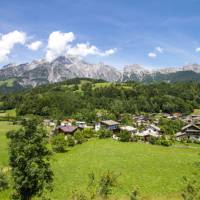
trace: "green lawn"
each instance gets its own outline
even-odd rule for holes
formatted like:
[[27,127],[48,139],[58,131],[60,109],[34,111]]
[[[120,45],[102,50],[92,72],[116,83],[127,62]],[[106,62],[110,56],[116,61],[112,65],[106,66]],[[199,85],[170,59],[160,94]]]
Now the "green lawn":
[[112,84],[109,82],[104,82],[102,83],[95,83],[94,88],[105,87],[110,86]]
[[[98,176],[107,170],[111,170],[120,174],[118,187],[114,191],[116,196],[121,199],[128,199],[128,195],[134,186],[140,187],[140,193],[143,195],[144,199],[152,200],[171,199],[178,200],[180,192],[183,186],[182,176],[189,175],[195,170],[194,164],[199,158],[198,154],[199,150],[198,148],[184,148],[153,146],[153,145],[137,143],[122,143],[109,139],[105,140],[93,139],[83,144],[76,146],[65,153],[55,154],[52,159],[52,165],[55,176],[54,190],[50,197],[54,200],[64,200],[69,199],[69,194],[75,189],[83,191],[86,189],[89,173],[93,172]],[[7,166],[7,153],[5,132],[11,129],[15,129],[18,127],[12,125],[7,122],[0,122],[0,166]],[[7,200],[10,192],[10,189],[4,192],[0,192],[0,200]]]

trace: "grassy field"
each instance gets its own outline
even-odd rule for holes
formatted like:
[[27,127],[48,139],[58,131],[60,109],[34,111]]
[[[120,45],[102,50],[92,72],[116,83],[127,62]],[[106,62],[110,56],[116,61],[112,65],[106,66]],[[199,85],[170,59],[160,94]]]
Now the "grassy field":
[[0,86],[4,85],[8,87],[12,87],[14,82],[16,79],[12,78],[12,79],[5,80],[1,80],[0,82]]
[[[14,125],[10,122],[1,121],[0,124],[0,168],[6,169],[8,166],[8,154],[7,143],[6,132],[12,130],[16,130],[20,127],[18,125]],[[8,200],[9,198],[9,196],[10,190],[5,190],[7,191],[0,192],[0,199],[3,200]]]
[[[117,173],[121,174],[118,181],[119,182],[118,186],[114,191],[116,197],[122,199],[126,199],[132,188],[136,186],[140,188],[140,192],[144,198],[142,199],[155,200],[166,200],[164,199],[176,200],[180,199],[180,192],[183,187],[182,176],[189,176],[195,169],[194,164],[199,158],[198,154],[199,150],[198,148],[184,148],[153,146],[148,144],[134,143],[122,143],[109,139],[105,140],[93,139],[88,142],[81,145],[76,146],[65,153],[54,154],[52,158],[52,167],[55,175],[54,190],[50,197],[54,200],[64,200],[69,199],[69,196],[73,190],[77,189],[82,191],[86,190],[88,179],[88,174],[93,172],[98,176],[107,170],[111,170]],[[0,166],[7,166],[7,142],[5,132],[9,130],[19,128],[7,122],[0,122]],[[10,192],[10,190],[0,192],[0,200],[7,200]]]

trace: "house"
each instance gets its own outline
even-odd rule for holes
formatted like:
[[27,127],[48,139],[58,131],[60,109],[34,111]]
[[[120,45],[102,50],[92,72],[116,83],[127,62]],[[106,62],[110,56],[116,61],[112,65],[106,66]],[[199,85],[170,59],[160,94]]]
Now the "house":
[[132,134],[133,134],[137,132],[137,129],[135,127],[129,126],[121,126],[120,129],[122,131],[126,131]]
[[200,141],[200,125],[199,123],[193,124],[195,123],[190,123],[192,124],[189,124],[185,126],[181,129],[181,132],[179,132],[176,134],[176,138],[179,140],[184,139],[189,139],[195,141]]
[[171,119],[177,119],[181,118],[182,114],[178,112],[176,113],[174,113],[172,114],[173,118]]
[[101,123],[100,122],[96,122],[94,126],[94,130],[97,131],[99,131],[101,128]]
[[87,126],[86,122],[82,121],[79,121],[75,122],[76,126],[78,126],[78,128],[82,129],[87,128]]
[[113,131],[119,130],[119,122],[118,122],[111,120],[105,120],[100,122],[101,128],[104,128],[108,130]]
[[55,121],[48,119],[44,119],[43,122],[44,125],[47,126],[54,128],[56,127],[56,121],[54,120]]
[[200,115],[191,115],[192,119],[196,121],[200,121]]
[[133,116],[133,121],[139,126],[144,125],[149,123],[149,117],[147,116],[140,115],[138,116]]
[[65,135],[72,135],[77,131],[78,127],[76,126],[67,125],[63,126],[62,125],[57,127],[58,132],[63,133]]
[[71,119],[66,119],[61,122],[61,126],[65,126],[68,125],[72,126],[75,122],[77,120]]
[[161,132],[160,128],[152,124],[150,125],[144,130],[140,132],[138,132],[134,135],[138,136],[143,137],[145,141],[148,141],[149,137],[156,137],[156,138],[161,136]]

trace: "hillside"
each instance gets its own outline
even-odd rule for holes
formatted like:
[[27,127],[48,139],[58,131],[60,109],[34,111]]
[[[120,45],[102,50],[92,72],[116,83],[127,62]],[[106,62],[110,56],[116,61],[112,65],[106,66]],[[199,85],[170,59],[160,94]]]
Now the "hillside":
[[1,105],[2,109],[11,109],[16,108],[18,115],[33,114],[43,116],[52,116],[55,118],[67,116],[76,115],[80,120],[93,121],[95,118],[97,110],[101,109],[106,110],[113,115],[112,118],[118,118],[123,113],[141,113],[139,112],[156,113],[163,112],[170,113],[179,112],[187,115],[200,107],[200,83],[161,83],[145,84],[133,82],[123,83],[114,83],[104,82],[103,80],[85,79],[75,79],[53,84],[43,85],[14,94],[4,95],[0,96]]

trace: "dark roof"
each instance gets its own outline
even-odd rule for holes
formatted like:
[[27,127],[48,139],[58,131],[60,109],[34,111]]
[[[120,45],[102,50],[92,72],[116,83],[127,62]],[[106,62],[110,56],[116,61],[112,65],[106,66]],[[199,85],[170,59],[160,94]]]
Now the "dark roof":
[[58,129],[65,133],[72,133],[77,130],[78,127],[77,126],[73,126],[67,125],[65,126],[58,126]]
[[107,125],[108,126],[119,125],[119,122],[118,122],[111,120],[103,120],[105,121],[101,121],[101,123]]

